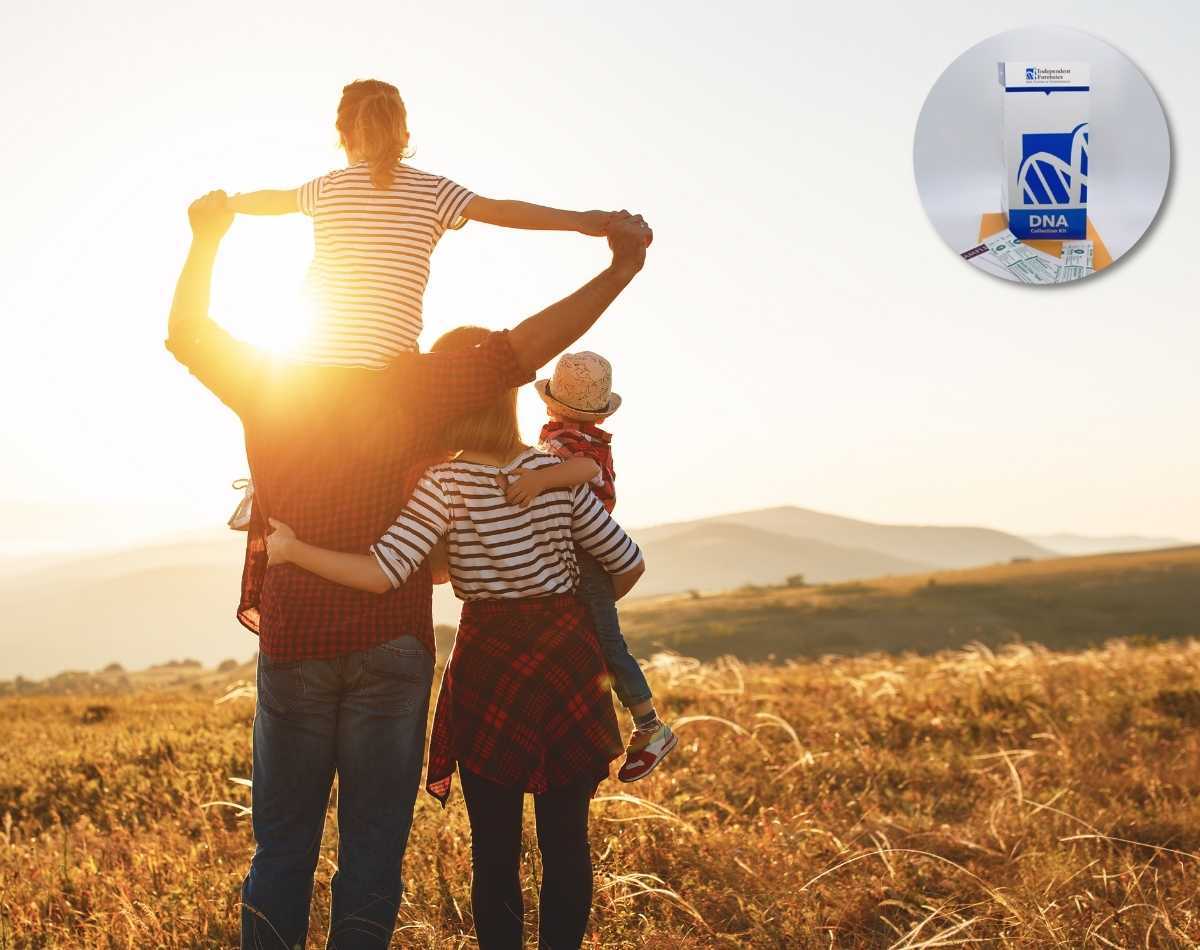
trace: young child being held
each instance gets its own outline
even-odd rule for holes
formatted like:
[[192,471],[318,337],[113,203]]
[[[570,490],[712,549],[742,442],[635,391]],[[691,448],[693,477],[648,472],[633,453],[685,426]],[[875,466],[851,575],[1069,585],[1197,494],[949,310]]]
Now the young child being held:
[[417,170],[401,161],[408,155],[409,135],[405,106],[396,87],[377,80],[361,80],[344,87],[335,123],[349,165],[293,189],[258,191],[229,197],[233,211],[257,216],[301,212],[314,218],[315,254],[307,277],[317,305],[317,319],[311,339],[295,357],[308,363],[381,369],[398,353],[415,350],[422,327],[422,301],[428,279],[431,254],[443,234],[471,220],[517,229],[573,231],[603,237],[613,214],[600,211],[579,212],[559,210],[528,203],[480,197],[447,178]]
[[[540,449],[566,460],[593,460],[595,469],[564,465],[523,472],[511,484],[506,495],[512,504],[527,505],[543,492],[553,488],[571,487],[563,481],[586,471],[592,491],[610,514],[615,506],[615,473],[612,460],[611,434],[598,426],[619,408],[622,398],[611,390],[612,365],[601,355],[587,351],[561,356],[550,379],[537,380],[534,387],[548,408],[549,419],[540,433]],[[669,727],[658,718],[649,684],[621,633],[612,579],[596,559],[576,544],[580,575],[578,594],[592,616],[595,630],[619,699],[633,717],[634,729],[618,779],[632,783],[648,775],[677,744],[677,738]]]

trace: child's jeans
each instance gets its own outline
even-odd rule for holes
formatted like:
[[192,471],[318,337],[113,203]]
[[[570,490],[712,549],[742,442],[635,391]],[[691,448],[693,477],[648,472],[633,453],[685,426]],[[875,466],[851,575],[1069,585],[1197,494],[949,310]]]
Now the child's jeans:
[[652,699],[652,693],[638,662],[632,655],[621,632],[611,578],[596,559],[577,546],[576,553],[580,569],[580,582],[577,594],[592,616],[596,634],[609,671],[614,681],[614,688],[620,702],[627,708]]

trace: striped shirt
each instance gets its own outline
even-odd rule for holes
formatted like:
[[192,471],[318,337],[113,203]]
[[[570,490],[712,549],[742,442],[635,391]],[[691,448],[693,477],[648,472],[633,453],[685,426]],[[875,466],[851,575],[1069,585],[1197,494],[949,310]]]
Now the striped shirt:
[[315,254],[308,275],[308,288],[316,305],[316,320],[311,339],[296,356],[308,363],[381,369],[398,353],[415,350],[422,327],[422,302],[428,278],[431,253],[446,230],[465,224],[461,214],[475,194],[450,180],[396,163],[391,187],[384,190],[374,188],[367,163],[359,163],[312,180],[296,190],[299,209],[314,219]]
[[507,503],[501,483],[518,468],[537,469],[562,463],[558,458],[530,448],[503,467],[457,460],[429,467],[396,522],[370,550],[394,587],[401,587],[442,537],[447,537],[449,573],[456,594],[462,601],[540,597],[575,592],[580,572],[573,548],[576,543],[598,560],[610,574],[622,574],[636,567],[643,559],[638,546],[617,523],[587,486],[545,491],[524,509]]

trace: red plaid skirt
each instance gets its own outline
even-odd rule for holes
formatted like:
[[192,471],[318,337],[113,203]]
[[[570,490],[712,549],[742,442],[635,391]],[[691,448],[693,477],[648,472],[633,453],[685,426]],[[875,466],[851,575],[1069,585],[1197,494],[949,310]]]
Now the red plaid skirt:
[[573,595],[538,598],[482,600],[465,602],[452,654],[444,671],[431,734],[426,790],[445,805],[457,765],[499,784],[537,794],[577,781],[582,776],[591,776],[597,784],[608,776],[609,763],[624,752],[611,698],[609,680],[588,612]]

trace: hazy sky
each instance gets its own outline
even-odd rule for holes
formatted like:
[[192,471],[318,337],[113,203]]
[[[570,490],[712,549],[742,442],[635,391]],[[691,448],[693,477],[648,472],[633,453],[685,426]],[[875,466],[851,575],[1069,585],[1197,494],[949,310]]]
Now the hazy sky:
[[[626,207],[646,213],[658,234],[646,271],[583,345],[611,357],[624,406],[614,420],[623,522],[638,525],[774,504],[796,504],[880,521],[987,524],[1016,531],[1142,532],[1200,538],[1194,223],[1200,213],[1200,191],[1186,169],[1187,137],[1197,124],[1196,44],[1200,34],[1195,4],[1091,2],[1059,20],[1103,37],[1138,62],[1161,95],[1175,136],[1174,192],[1153,236],[1109,274],[1057,293],[1007,285],[961,266],[926,221],[912,180],[912,132],[927,89],[967,46],[1024,22],[1015,6],[948,3],[896,4],[503,4],[289,3],[109,4],[71,2],[3,5],[0,104],[8,139],[1,153],[0,310],[3,316],[0,514],[24,505],[107,508],[107,520],[80,519],[78,544],[97,547],[123,534],[220,525],[236,498],[226,484],[245,469],[239,424],[162,350],[166,311],[187,241],[186,202],[208,188],[291,187],[341,164],[332,123],[341,86],[355,77],[392,80],[408,102],[417,166],[451,176],[482,194],[578,207]],[[462,321],[507,327],[591,277],[607,260],[604,243],[573,235],[533,235],[473,225],[446,237],[434,257],[423,341]],[[308,219],[238,219],[219,263],[215,315],[236,331],[268,340],[293,323],[294,298],[312,248]],[[536,435],[540,404],[526,396],[527,436]],[[3,517],[34,535],[36,522]]]

